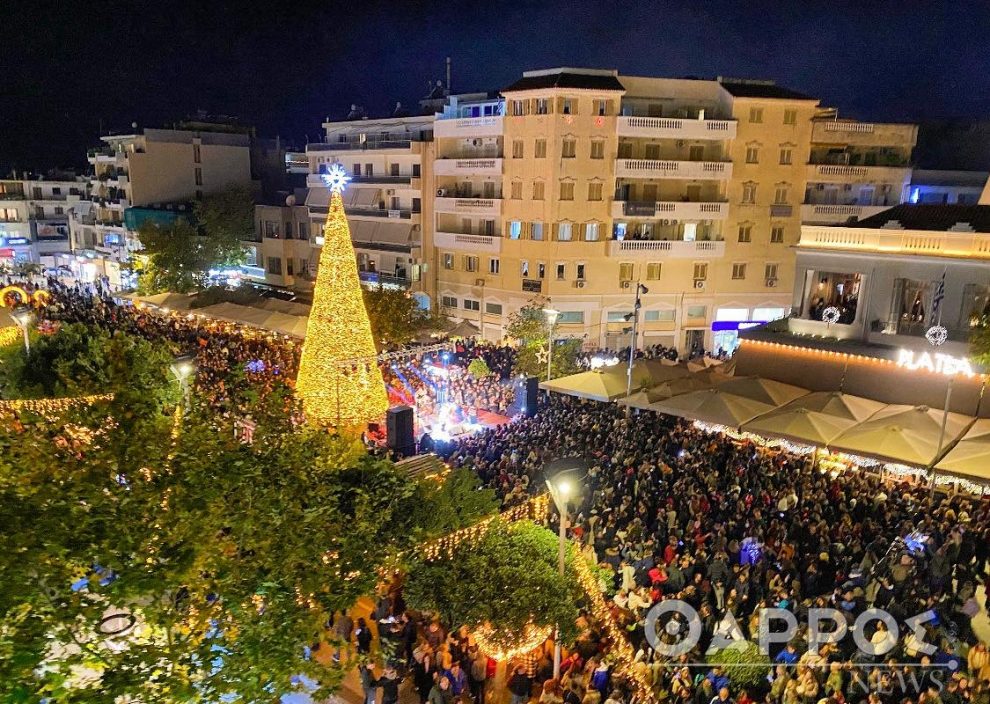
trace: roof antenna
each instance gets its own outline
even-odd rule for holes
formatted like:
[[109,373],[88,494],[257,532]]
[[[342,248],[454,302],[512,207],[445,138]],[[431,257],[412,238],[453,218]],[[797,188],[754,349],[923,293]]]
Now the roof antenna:
[[451,91],[451,59],[448,55],[446,58],[446,87],[449,95]]

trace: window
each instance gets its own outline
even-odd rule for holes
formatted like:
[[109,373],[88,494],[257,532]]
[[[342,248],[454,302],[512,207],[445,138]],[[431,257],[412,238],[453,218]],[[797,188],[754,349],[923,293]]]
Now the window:
[[752,182],[747,182],[743,184],[742,203],[747,204],[752,204],[756,202],[756,194],[757,184]]
[[538,139],[535,141],[534,154],[534,158],[546,158],[547,147],[547,143],[546,139]]
[[500,274],[500,260],[497,258],[489,258],[489,273],[495,275]]
[[45,218],[45,211],[43,206],[35,206],[35,217],[41,219]]
[[792,165],[792,148],[780,148],[780,156],[779,163],[782,165]]
[[463,308],[466,310],[476,311],[480,311],[480,305],[479,301],[470,299],[463,299]]
[[600,116],[604,116],[608,114],[608,101],[603,99],[599,99],[593,101],[594,114]]
[[574,181],[562,181],[560,184],[560,200],[569,201],[574,199]]
[[486,302],[485,309],[486,314],[493,315],[502,315],[503,309],[503,304]]
[[443,263],[444,269],[449,270],[454,270],[454,255],[451,253],[443,253]]
[[529,264],[528,260],[521,260],[520,264],[521,276],[526,279],[529,275]]
[[660,145],[655,143],[645,144],[644,151],[644,158],[648,160],[659,160],[660,156]]
[[464,270],[468,272],[478,272],[479,260],[478,256],[469,255],[464,255],[463,260]]
[[557,241],[572,241],[572,224],[570,223],[563,222],[558,224],[558,230]]
[[400,175],[400,165],[397,163],[392,163],[389,165],[390,169],[390,176],[397,177]]
[[623,262],[619,264],[619,277],[620,281],[629,281],[633,280],[634,272],[634,264],[631,262]]
[[674,320],[674,310],[670,309],[666,310],[648,310],[644,312],[644,322],[670,322]]
[[511,114],[514,116],[521,116],[525,115],[525,102],[522,100],[512,100],[511,103]]
[[280,257],[267,257],[267,273],[275,275],[282,275],[282,265]]
[[61,206],[55,206],[54,210],[54,214],[57,215],[63,215],[64,213],[64,208]]
[[546,265],[542,262],[538,262],[538,278],[542,280],[546,275]]
[[708,263],[698,262],[693,264],[693,278],[696,280],[706,280],[708,271]]
[[456,308],[458,305],[458,301],[456,297],[448,296],[442,296],[441,299],[442,306],[448,308]]
[[202,169],[199,167],[195,167],[195,185],[203,185]]
[[783,226],[773,226],[771,229],[770,243],[784,243],[784,230]]
[[783,115],[783,123],[786,125],[795,125],[797,121],[797,111],[794,109],[785,109]]
[[421,177],[421,165],[418,163],[414,163],[412,166],[412,177],[417,178]]
[[374,165],[371,163],[365,163],[365,175],[368,177],[373,177],[374,173]]
[[601,182],[590,182],[588,189],[588,201],[602,201],[602,191],[603,187]]
[[646,276],[647,280],[658,280],[661,274],[662,266],[660,262],[651,262],[647,264],[646,271]]
[[524,152],[524,144],[522,140],[513,140],[512,147],[512,158],[523,158]]
[[559,281],[565,279],[565,264],[559,262],[556,266],[556,277]]
[[746,275],[746,263],[732,263],[732,274],[731,276],[733,280],[740,280],[745,279]]
[[763,123],[763,108],[755,107],[751,107],[749,113],[749,122],[754,123]]
[[520,239],[522,230],[522,221],[509,221],[509,238],[517,240]]
[[585,241],[598,241],[600,232],[600,223],[585,223]]
[[584,311],[562,311],[557,318],[557,324],[584,324]]
[[706,318],[706,306],[689,306],[686,312],[688,318]]
[[788,200],[789,190],[787,186],[780,185],[776,187],[775,192],[774,204],[787,204]]
[[294,262],[292,258],[286,258],[286,273],[289,277],[294,275]]
[[309,233],[309,222],[300,222],[297,226],[297,233],[299,239],[308,240],[310,236]]
[[746,154],[746,163],[754,164],[758,163],[759,151],[758,147],[753,146],[747,147]]
[[52,189],[52,194],[55,195],[61,195],[61,187],[55,186]]
[[576,279],[581,280],[585,280],[585,275],[586,266],[584,263],[580,263],[576,265]]
[[[606,318],[606,322],[611,323],[621,323],[631,319],[632,311],[609,311]],[[630,316],[628,320],[626,316]]]
[[[361,177],[361,168],[362,168],[360,163],[354,163],[352,167],[352,175],[355,177]],[[321,173],[326,173],[326,170],[321,170]]]
[[518,200],[522,200],[522,181],[511,181],[511,199]]
[[562,113],[566,115],[572,114],[576,113],[574,100],[570,98],[564,98],[562,102]]
[[773,280],[775,281],[778,277],[778,264],[774,263],[767,263],[765,266],[765,274],[764,278],[768,280]]
[[542,241],[544,238],[544,222],[531,222],[531,228],[530,232],[532,240],[537,241]]
[[738,233],[738,241],[741,243],[750,243],[752,240],[752,225],[744,224],[739,226]]
[[193,144],[193,151],[194,163],[201,164],[201,148],[199,144]]
[[545,185],[543,181],[534,181],[533,186],[532,199],[540,201],[544,200],[544,195]]
[[594,140],[591,143],[590,159],[604,159],[604,140]]
[[273,221],[269,221],[265,220],[264,223],[265,228],[265,232],[264,236],[267,238],[271,238],[275,239],[279,238],[279,233],[278,224]]
[[562,158],[574,158],[576,155],[576,140],[572,139],[564,139],[562,142],[562,152],[561,154]]
[[535,102],[535,114],[544,115],[548,114],[549,110],[549,102],[547,98],[538,98]]

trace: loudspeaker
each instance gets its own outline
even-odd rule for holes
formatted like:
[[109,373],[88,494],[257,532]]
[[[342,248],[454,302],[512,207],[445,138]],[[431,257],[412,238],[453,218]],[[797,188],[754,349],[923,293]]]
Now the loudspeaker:
[[514,382],[514,387],[515,393],[513,405],[515,412],[523,414],[526,418],[531,418],[535,416],[537,412],[538,394],[538,387],[539,381],[537,377],[530,376],[525,378],[516,378]]
[[412,456],[415,452],[414,429],[414,413],[412,408],[407,406],[397,406],[389,409],[387,413],[387,433],[386,444],[389,449],[399,453],[406,457]]

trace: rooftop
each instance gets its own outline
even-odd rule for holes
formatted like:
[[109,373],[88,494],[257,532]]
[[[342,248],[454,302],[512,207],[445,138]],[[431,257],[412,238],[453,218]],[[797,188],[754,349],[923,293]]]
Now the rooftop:
[[718,81],[727,92],[736,97],[793,100],[817,101],[817,98],[786,88],[777,85],[771,81],[765,81],[733,79],[718,77]]
[[990,205],[903,204],[850,224],[850,227],[880,229],[880,228],[929,231],[947,231],[955,229],[961,224],[967,224],[973,231],[990,233]]
[[523,72],[523,77],[501,91],[508,92],[553,88],[564,88],[617,91],[625,91],[624,87],[617,77],[617,72],[609,70],[566,68],[562,68]]

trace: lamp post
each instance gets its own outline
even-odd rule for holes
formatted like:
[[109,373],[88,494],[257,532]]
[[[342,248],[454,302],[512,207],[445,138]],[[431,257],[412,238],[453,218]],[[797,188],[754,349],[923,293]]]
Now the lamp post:
[[29,327],[32,319],[31,309],[26,306],[19,306],[12,311],[11,316],[15,322],[22,330],[25,350],[25,354],[30,354]]
[[170,370],[177,380],[183,397],[184,406],[188,409],[189,403],[189,391],[190,389],[189,380],[195,372],[196,366],[195,359],[192,354],[185,354],[174,357],[170,365]]
[[560,311],[550,308],[544,308],[543,312],[546,318],[548,329],[547,371],[547,381],[551,380],[552,370],[553,331],[556,321],[560,315]]
[[[550,462],[545,468],[546,482],[548,489],[560,516],[558,536],[558,567],[560,576],[565,577],[566,547],[568,518],[567,503],[569,499],[579,494],[580,482],[586,475],[586,471],[591,465],[591,461],[581,458],[568,458]],[[554,677],[559,679],[561,658],[560,632],[558,627],[555,634],[554,661]]]
[[[647,294],[649,291],[647,287],[637,281],[634,308],[632,315],[632,331],[627,372],[627,398],[632,392],[632,375],[635,356],[636,345],[638,337],[638,318],[641,305],[641,294]],[[627,415],[631,408],[627,405]]]
[[479,335],[483,343],[485,340],[485,311],[486,307],[485,294],[486,279],[483,277],[476,280],[476,285],[481,288],[481,297],[479,319]]

